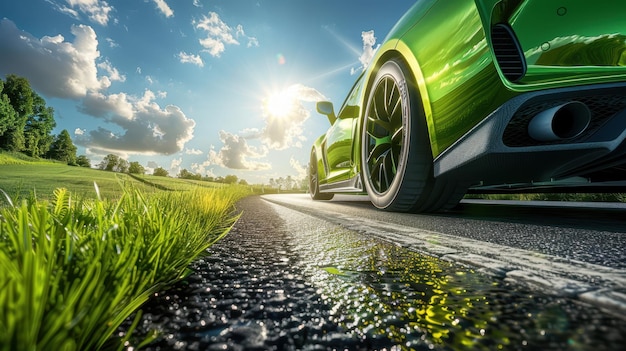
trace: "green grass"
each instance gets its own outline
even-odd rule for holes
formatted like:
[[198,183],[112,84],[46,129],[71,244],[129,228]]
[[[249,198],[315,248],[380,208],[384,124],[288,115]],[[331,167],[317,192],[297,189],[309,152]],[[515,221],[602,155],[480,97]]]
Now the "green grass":
[[102,190],[102,198],[115,198],[121,195],[120,184],[127,184],[136,183],[128,175],[79,167],[73,167],[61,164],[50,163],[22,164],[0,165],[0,187],[13,198],[21,198],[28,197],[34,192],[37,198],[50,198],[57,187],[66,187],[71,193],[83,194],[95,198],[94,183],[98,184]]
[[149,186],[155,186],[158,188],[166,190],[187,190],[191,188],[198,187],[207,188],[212,189],[227,186],[226,184],[195,180],[165,177],[149,175],[132,175],[132,178]]
[[[132,331],[133,327],[123,336],[113,334],[122,322],[134,313],[154,293],[164,290],[187,275],[191,261],[206,253],[206,249],[226,234],[238,217],[233,204],[248,193],[247,187],[234,186],[213,188],[195,186],[179,191],[144,190],[150,183],[150,177],[144,182],[125,180],[125,186],[120,186],[120,178],[113,173],[27,160],[0,165],[3,186],[16,194],[33,185],[38,186],[37,194],[49,191],[55,183],[58,187],[42,200],[31,195],[14,197],[0,193],[6,199],[0,205],[0,331],[0,350],[122,350]],[[140,321],[140,311],[134,319],[134,325]],[[88,185],[93,196],[84,194]],[[107,198],[100,195],[105,192],[111,195]],[[11,187],[17,181],[18,187]]]
[[225,186],[224,184],[149,175],[133,175],[111,172],[88,168],[68,166],[62,163],[48,161],[31,158],[18,153],[12,153],[0,152],[0,188],[13,198],[26,198],[34,196],[39,199],[50,199],[55,189],[61,186],[67,189],[72,193],[84,195],[89,198],[95,198],[94,183],[99,184],[102,198],[113,199],[118,197],[122,194],[120,185],[131,185],[147,192],[162,190],[185,191],[199,187],[212,189]]
[[0,151],[0,165],[9,164],[31,164],[36,163],[40,164],[43,163],[53,163],[56,161],[49,161],[30,157],[21,153],[16,152],[12,152]]

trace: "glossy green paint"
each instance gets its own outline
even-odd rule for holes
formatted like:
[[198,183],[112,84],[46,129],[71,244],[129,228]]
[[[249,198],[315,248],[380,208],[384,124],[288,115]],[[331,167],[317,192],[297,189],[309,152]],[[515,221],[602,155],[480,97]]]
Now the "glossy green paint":
[[320,178],[320,184],[325,184],[349,179],[355,176],[356,172],[356,163],[353,161],[358,160],[358,155],[356,151],[358,143],[359,117],[361,116],[361,104],[364,99],[364,93],[363,84],[365,75],[361,75],[356,81],[346,99],[340,109],[336,119],[329,129],[324,137],[318,140],[317,144],[320,149],[324,149],[326,157],[327,167],[325,170],[325,177]]
[[[521,92],[585,84],[612,82],[626,80],[626,18],[626,1],[602,0],[592,3],[587,0],[566,0],[557,2],[541,0],[474,1],[470,0],[423,0],[416,3],[398,23],[385,40],[394,44],[381,49],[376,57],[386,59],[386,51],[398,53],[407,61],[414,72],[428,123],[432,151],[434,159],[503,103]],[[526,57],[528,68],[528,74],[518,83],[509,82],[500,73],[491,51],[489,29],[492,24],[508,22],[515,31]]]
[[426,16],[422,17],[409,31],[398,37],[399,44],[395,48],[409,64],[413,72],[421,72],[416,78],[425,112],[429,130],[432,153],[435,158],[505,101],[514,96],[504,86],[498,74],[488,45],[480,15],[473,0],[446,0],[431,3]]
[[623,81],[626,75],[626,1],[608,1],[568,0],[554,4],[549,1],[530,1],[523,3],[508,21],[515,31],[524,52],[528,66],[528,73],[519,85],[545,88],[546,85],[557,85],[586,84],[594,82]]
[[[362,78],[364,87],[357,95],[355,105],[364,106],[374,77],[379,67],[392,57],[401,57],[414,73],[409,79],[419,94],[428,127],[433,158],[438,156],[508,100],[524,92],[581,85],[622,81],[626,80],[626,0],[559,0],[419,0],[397,23],[382,44]],[[510,82],[501,73],[491,49],[490,27],[497,23],[509,23],[518,38],[528,64],[527,74],[517,82]],[[328,133],[342,134],[341,143],[336,145],[337,150],[350,153],[352,160],[351,170],[342,174],[338,179],[353,176],[363,167],[359,164],[361,117],[341,132],[331,130],[340,126],[332,126]],[[341,157],[334,156],[334,165],[346,165]],[[349,148],[344,141],[351,134],[353,138]]]

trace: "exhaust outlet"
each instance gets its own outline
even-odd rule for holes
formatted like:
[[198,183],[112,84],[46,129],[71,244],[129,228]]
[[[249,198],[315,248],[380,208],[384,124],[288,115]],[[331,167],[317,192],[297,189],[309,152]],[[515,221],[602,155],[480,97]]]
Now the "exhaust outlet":
[[587,129],[591,119],[591,113],[588,107],[584,103],[576,101],[572,101],[549,109],[539,113],[530,122],[528,128],[528,132],[531,138],[542,142],[565,140],[574,138],[578,136]]

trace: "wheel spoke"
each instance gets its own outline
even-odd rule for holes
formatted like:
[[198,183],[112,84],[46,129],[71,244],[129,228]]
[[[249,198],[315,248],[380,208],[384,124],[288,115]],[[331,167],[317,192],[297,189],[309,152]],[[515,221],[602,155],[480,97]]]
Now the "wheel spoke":
[[368,133],[369,133],[374,136],[373,132],[381,128],[376,128],[376,126],[378,126],[382,128],[386,132],[390,131],[393,128],[391,123],[384,121],[383,120],[371,117],[368,117],[368,126],[370,126],[373,128],[368,128]]
[[385,189],[389,188],[395,176],[395,173],[393,169],[389,163],[391,158],[390,152],[387,152],[384,157],[382,164],[383,171],[385,182]]
[[378,191],[382,191],[381,186],[381,171],[382,167],[380,158],[377,158],[370,168],[370,177],[374,186],[376,187]]
[[405,128],[401,127],[397,129],[396,129],[394,133],[391,137],[391,140],[394,145],[402,146],[402,143],[404,135],[403,133]]
[[[392,116],[395,109],[399,101],[397,93],[397,87],[394,81],[390,79],[386,79],[385,86],[386,84],[385,98],[386,96],[385,106],[385,110],[387,114],[388,118]],[[388,86],[391,85],[391,87]]]

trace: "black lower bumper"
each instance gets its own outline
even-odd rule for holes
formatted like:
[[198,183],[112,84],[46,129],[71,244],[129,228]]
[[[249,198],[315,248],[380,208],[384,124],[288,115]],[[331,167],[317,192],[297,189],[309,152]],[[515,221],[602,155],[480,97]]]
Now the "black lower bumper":
[[[620,83],[547,90],[523,94],[513,98],[496,110],[434,160],[434,176],[461,180],[470,184],[485,186],[507,184],[533,184],[543,182],[549,185],[553,180],[571,177],[581,177],[626,162],[626,108],[621,107],[609,115],[601,115],[603,111],[609,110],[601,105],[594,107],[597,111],[592,113],[593,128],[575,139],[543,143],[539,142],[511,146],[505,137],[505,133],[510,133],[512,126],[519,129],[519,133],[525,132],[524,120],[532,117],[519,117],[521,111],[531,110],[536,106],[548,106],[552,102],[556,104],[565,101],[602,101],[604,96],[617,96],[626,106],[626,83]],[[626,181],[626,171],[622,178]]]

